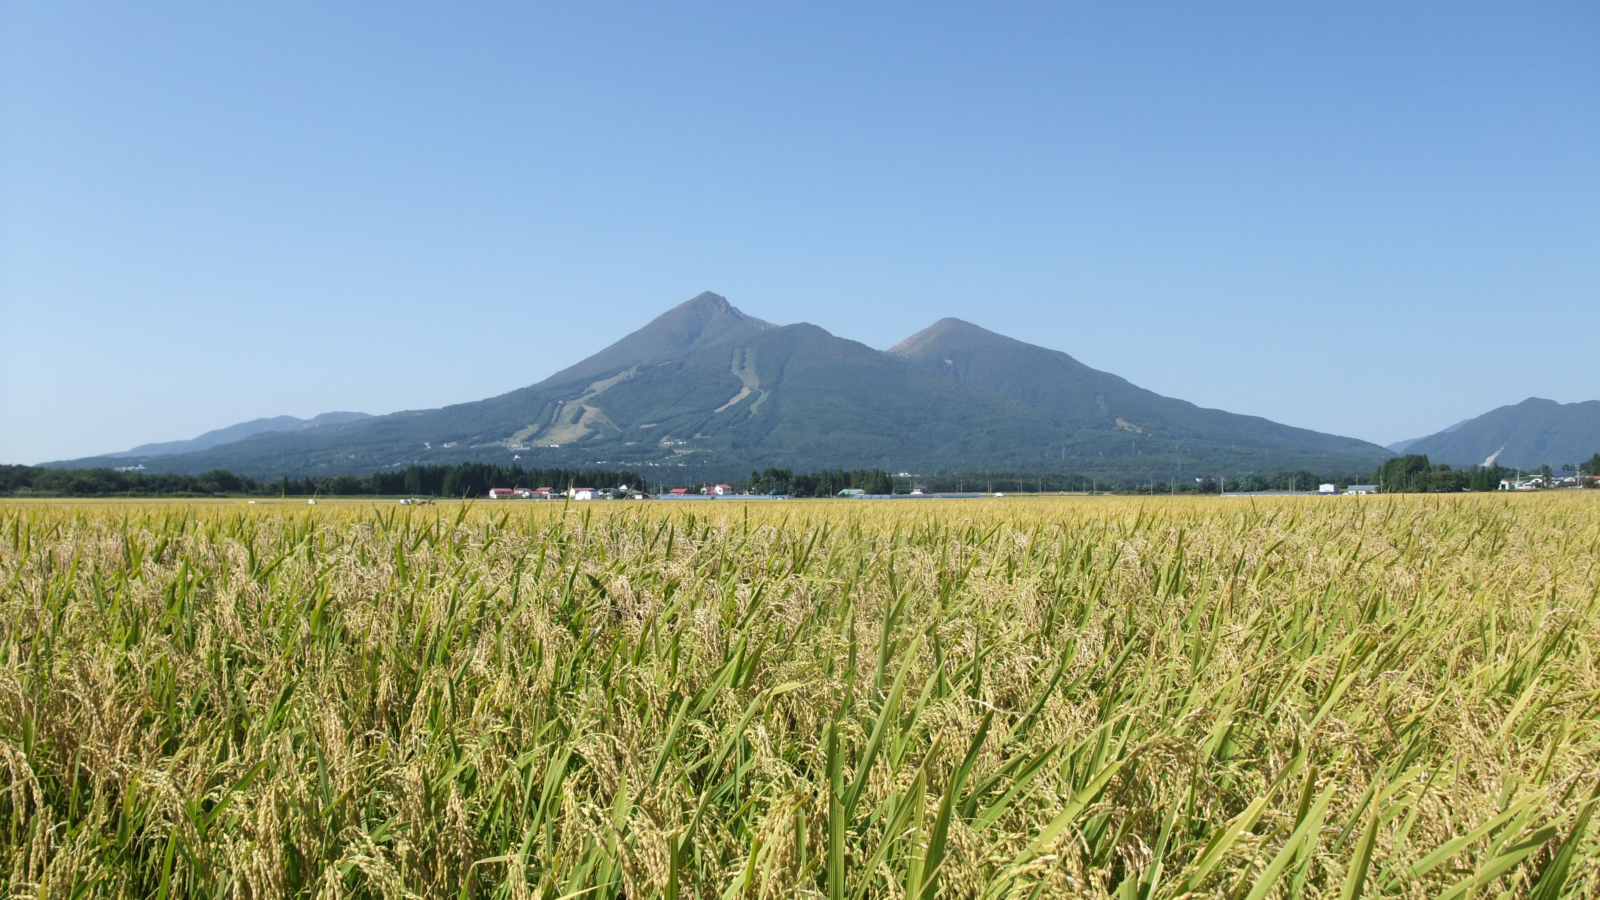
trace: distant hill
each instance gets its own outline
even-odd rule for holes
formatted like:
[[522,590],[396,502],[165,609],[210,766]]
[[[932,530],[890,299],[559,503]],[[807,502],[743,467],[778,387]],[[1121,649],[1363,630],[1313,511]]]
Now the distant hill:
[[1078,363],[1066,354],[1018,342],[956,320],[944,320],[885,353],[808,324],[776,326],[744,314],[718,295],[706,293],[685,302],[596,354],[534,385],[481,401],[377,417],[352,426],[265,433],[190,454],[144,458],[148,470],[190,471],[223,468],[260,477],[364,472],[416,464],[477,460],[537,466],[613,466],[657,473],[662,481],[742,474],[766,466],[798,469],[877,467],[923,473],[988,470],[1072,472],[1110,480],[1181,477],[1301,468],[1324,474],[1367,473],[1390,454],[1381,447],[1165,398]]
[[[1397,454],[1405,453],[1407,449],[1423,438],[1412,438],[1399,441],[1386,445],[1386,448]],[[1441,430],[1438,434],[1446,434],[1455,432],[1457,430],[1469,420],[1463,420]]]
[[306,419],[286,415],[257,419],[210,431],[192,439],[140,445],[128,451],[106,454],[107,457],[116,458],[135,456],[161,456],[193,452],[241,440],[260,433],[296,431],[324,425],[343,424],[374,418],[366,413],[354,412],[328,412]]
[[1563,464],[1585,462],[1600,450],[1600,400],[1566,404],[1539,398],[1530,398],[1514,405],[1503,406],[1439,433],[1414,441],[1404,449],[1407,454],[1426,454],[1432,462],[1461,466],[1485,464],[1491,459],[1502,466],[1534,468],[1545,463],[1557,467]]
[[[145,459],[193,453],[244,440],[258,434],[297,431],[324,426],[352,424],[375,418],[369,414],[357,412],[328,412],[304,420],[288,415],[257,419],[206,432],[193,439],[143,444],[126,451],[108,453],[101,456],[72,461],[69,467],[80,468],[123,465],[129,459]],[[64,467],[66,463],[45,463],[47,467]]]

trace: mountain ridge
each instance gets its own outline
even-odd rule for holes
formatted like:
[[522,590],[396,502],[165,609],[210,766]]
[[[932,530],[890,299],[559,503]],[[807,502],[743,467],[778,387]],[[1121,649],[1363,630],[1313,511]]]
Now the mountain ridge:
[[1283,445],[1308,441],[1349,453],[1371,445],[1353,438],[1343,438],[1281,424],[1262,418],[1202,407],[1141,388],[1116,375],[1091,368],[1063,352],[1034,345],[990,331],[960,319],[946,318],[891,347],[889,352],[931,371],[1011,397],[1048,412],[1060,420],[1094,424],[1135,434],[1179,440],[1216,440],[1243,431],[1266,443]]
[[1532,468],[1545,464],[1556,466],[1587,461],[1600,449],[1600,399],[1564,404],[1542,398],[1530,397],[1516,404],[1505,405],[1463,422],[1453,428],[1411,442],[1405,449],[1406,454],[1427,455],[1432,462],[1459,466],[1482,465],[1492,457],[1495,463],[1507,467]]
[[[1418,437],[1394,442],[1384,446],[1392,452],[1399,454],[1405,453],[1408,448],[1424,438]],[[1444,434],[1453,433],[1471,419],[1464,419],[1435,433],[1436,434]]]
[[307,420],[287,415],[260,418],[209,431],[191,439],[142,444],[129,450],[103,454],[105,458],[113,459],[140,456],[162,456],[193,452],[242,440],[259,433],[291,431],[327,425],[339,425],[357,422],[375,417],[365,413],[337,411],[315,415]]
[[721,296],[707,291],[679,305],[596,353],[533,384],[485,399],[429,410],[404,411],[347,426],[262,434],[195,453],[149,458],[147,468],[189,471],[220,468],[268,477],[369,471],[413,464],[477,460],[537,466],[605,465],[735,475],[768,466],[800,469],[873,467],[927,471],[1069,471],[1106,478],[1169,478],[1302,468],[1327,473],[1366,472],[1390,454],[1379,446],[1165,398],[1055,351],[999,335],[958,319],[943,319],[883,352],[809,324],[774,325],[744,313]]

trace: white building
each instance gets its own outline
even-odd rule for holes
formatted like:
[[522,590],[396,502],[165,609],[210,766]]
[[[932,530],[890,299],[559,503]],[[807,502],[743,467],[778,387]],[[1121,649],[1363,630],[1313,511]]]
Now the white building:
[[1374,494],[1378,493],[1378,487],[1375,485],[1357,485],[1353,484],[1348,486],[1345,493],[1348,495],[1359,495]]

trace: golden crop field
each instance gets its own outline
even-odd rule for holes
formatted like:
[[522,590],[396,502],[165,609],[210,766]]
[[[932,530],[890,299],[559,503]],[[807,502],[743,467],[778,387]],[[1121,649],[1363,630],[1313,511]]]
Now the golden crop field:
[[1600,894],[1594,807],[1599,790],[1600,496],[1569,495],[1328,498],[1042,498],[975,501],[547,504],[262,506],[129,503],[0,505],[0,861],[11,897],[672,897],[823,897],[1592,897]]

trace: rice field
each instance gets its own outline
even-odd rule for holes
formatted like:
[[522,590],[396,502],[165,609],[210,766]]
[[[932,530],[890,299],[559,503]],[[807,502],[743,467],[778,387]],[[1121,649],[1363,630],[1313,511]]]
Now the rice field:
[[1332,498],[1046,498],[889,504],[839,501],[701,504],[198,506],[146,503],[0,505],[0,863],[9,897],[591,898],[1274,897],[1600,897],[1594,806],[1599,795],[1600,497],[1568,495]]

